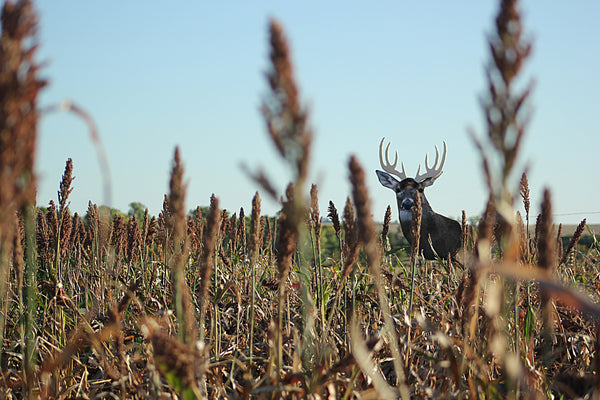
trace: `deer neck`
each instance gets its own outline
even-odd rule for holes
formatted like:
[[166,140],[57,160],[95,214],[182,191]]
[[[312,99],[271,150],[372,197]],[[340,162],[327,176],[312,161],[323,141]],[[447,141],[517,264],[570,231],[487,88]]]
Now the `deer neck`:
[[[401,207],[399,211],[400,217],[400,222],[403,234],[408,241],[412,244],[411,232],[413,219],[411,210],[402,210]],[[424,196],[422,198],[422,205],[421,228],[422,231],[423,226],[428,226],[432,222],[431,219],[435,217],[435,213],[432,209]],[[427,234],[425,232],[421,232],[421,235]]]

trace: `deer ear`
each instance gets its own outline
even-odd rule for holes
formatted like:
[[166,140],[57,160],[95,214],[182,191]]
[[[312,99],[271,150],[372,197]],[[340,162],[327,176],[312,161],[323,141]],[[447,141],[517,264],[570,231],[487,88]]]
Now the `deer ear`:
[[429,177],[419,182],[419,185],[423,187],[423,188],[431,186],[435,181],[441,174],[441,173],[436,177]]
[[430,178],[426,178],[426,179],[420,182],[419,181],[419,186],[422,188],[428,187],[432,185],[434,181],[434,179]]
[[399,186],[400,182],[388,173],[378,170],[376,170],[376,173],[381,184],[386,187],[390,189],[395,190]]

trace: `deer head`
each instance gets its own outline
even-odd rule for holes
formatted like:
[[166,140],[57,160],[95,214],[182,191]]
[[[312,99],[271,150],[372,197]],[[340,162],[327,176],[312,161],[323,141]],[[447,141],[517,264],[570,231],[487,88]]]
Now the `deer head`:
[[424,194],[424,189],[432,184],[441,176],[447,153],[447,146],[445,140],[441,163],[438,147],[435,145],[436,155],[433,165],[429,167],[428,153],[425,157],[425,172],[421,174],[421,165],[419,165],[415,178],[407,177],[403,163],[401,163],[402,171],[397,170],[398,158],[397,151],[393,164],[389,159],[389,153],[390,143],[384,148],[385,137],[380,144],[380,163],[383,171],[376,171],[379,180],[382,185],[393,190],[396,194],[402,231],[408,242],[412,245],[411,231],[412,221],[412,214],[411,210],[415,201],[415,196],[420,196],[422,208],[420,249],[426,259],[434,259],[438,256],[444,258],[450,256],[453,260],[462,243],[462,232],[460,224],[456,221],[434,212]]

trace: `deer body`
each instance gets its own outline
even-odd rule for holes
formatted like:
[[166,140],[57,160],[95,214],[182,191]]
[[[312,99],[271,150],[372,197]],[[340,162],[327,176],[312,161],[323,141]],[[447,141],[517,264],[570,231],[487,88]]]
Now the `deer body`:
[[[420,175],[420,165],[415,178],[406,177],[404,165],[402,163],[402,172],[396,170],[398,158],[396,153],[396,158],[393,164],[389,162],[388,152],[390,147],[389,143],[385,152],[385,164],[383,158],[383,148],[384,138],[380,145],[380,162],[384,171],[376,170],[379,180],[382,185],[395,191],[398,205],[400,222],[403,234],[411,246],[413,246],[413,239],[411,235],[411,230],[413,221],[412,212],[416,195],[420,197],[422,211],[419,248],[425,258],[431,260],[437,257],[446,258],[450,257],[455,261],[455,256],[462,244],[462,230],[460,224],[456,221],[434,212],[424,194],[424,188],[431,185],[441,175],[447,151],[444,141],[444,151],[441,163],[438,168],[439,153],[436,145],[436,161],[431,169],[428,165],[428,155],[425,160],[426,172]],[[398,176],[400,180],[396,179],[392,174]]]

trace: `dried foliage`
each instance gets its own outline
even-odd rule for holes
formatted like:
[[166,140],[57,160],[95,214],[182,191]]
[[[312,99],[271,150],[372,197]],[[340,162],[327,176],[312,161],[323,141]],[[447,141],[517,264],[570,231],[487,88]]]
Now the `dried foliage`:
[[[175,150],[169,185],[160,215],[128,216],[90,202],[85,217],[70,214],[68,197],[73,189],[73,163],[68,160],[56,199],[46,208],[31,208],[35,186],[31,170],[36,121],[35,98],[43,83],[36,76],[38,66],[33,62],[35,15],[30,2],[5,3],[2,15],[0,142],[1,169],[0,214],[1,319],[0,392],[7,398],[121,398],[144,399],[183,398],[297,399],[430,398],[592,398],[597,395],[600,310],[598,303],[600,248],[595,237],[584,236],[584,219],[563,252],[558,252],[549,191],[544,192],[534,238],[529,235],[529,183],[522,173],[518,195],[512,196],[506,178],[513,171],[526,120],[521,111],[530,90],[513,96],[514,82],[531,47],[521,40],[521,23],[515,0],[502,2],[490,44],[492,63],[488,69],[489,95],[483,102],[493,154],[487,155],[479,142],[489,193],[486,209],[476,226],[462,216],[464,271],[445,260],[424,261],[417,253],[403,254],[391,241],[396,229],[387,210],[382,230],[373,222],[364,170],[355,156],[348,164],[352,192],[340,216],[332,201],[328,202],[329,225],[320,217],[317,186],[306,187],[311,136],[305,109],[300,105],[287,43],[279,23],[270,22],[271,68],[267,76],[271,92],[262,105],[269,135],[294,172],[276,219],[261,215],[260,195],[253,196],[251,217],[221,210],[214,194],[209,208],[185,213],[185,187],[179,149]],[[512,207],[512,198],[522,196],[526,222]],[[258,183],[275,199],[277,194],[266,178]],[[593,244],[581,245],[585,237]],[[502,162],[489,162],[493,155]]]
[[38,116],[37,97],[40,90],[47,84],[39,78],[39,66],[35,59],[37,48],[37,16],[30,1],[11,2],[7,0],[2,9],[2,33],[0,39],[0,107],[0,187],[0,209],[2,213],[10,215],[15,209],[23,204],[33,204],[35,196],[35,183],[33,173]]
[[584,218],[577,227],[573,235],[570,240],[568,245],[563,254],[558,264],[560,265],[566,262],[568,258],[571,254],[576,245],[583,235],[586,224],[586,219]]
[[198,274],[200,281],[197,291],[197,295],[200,305],[200,314],[204,315],[208,303],[210,283],[210,278],[214,269],[214,254],[217,247],[218,233],[221,215],[219,209],[219,201],[213,193],[210,200],[210,208],[204,228],[202,252],[199,256]]
[[341,228],[339,216],[338,212],[333,202],[329,201],[328,211],[328,215],[327,215],[332,224],[337,237],[339,238],[341,234]]
[[290,162],[294,169],[295,179],[302,181],[306,179],[312,133],[307,124],[308,113],[301,106],[297,88],[293,75],[293,68],[288,44],[280,24],[273,19],[270,23],[270,58],[272,70],[267,73],[267,78],[271,91],[271,95],[263,101],[262,111],[267,125],[267,130],[280,155]]
[[[34,206],[36,189],[33,167],[36,151],[38,112],[37,101],[39,92],[47,83],[39,77],[39,67],[36,57],[37,45],[37,16],[31,1],[5,1],[1,11],[0,57],[0,236],[0,337],[0,343],[4,343],[10,292],[22,289],[22,297],[17,298],[21,307],[23,344],[21,348],[24,374],[23,379],[27,382],[32,381],[36,363],[35,320],[37,303],[35,297],[36,278],[35,247],[36,235]],[[11,257],[17,250],[14,243],[22,238],[15,234],[19,230],[15,216],[18,211],[21,215],[23,228],[23,240],[25,244],[22,261],[11,264]],[[10,279],[12,267],[19,267],[22,283],[12,288],[7,284]],[[31,395],[31,385],[25,394]],[[4,359],[0,353],[0,363]]]
[[391,206],[388,205],[386,212],[384,216],[383,226],[381,234],[382,247],[385,249],[389,248],[388,247],[388,237],[389,229],[391,221]]
[[522,175],[520,182],[520,195],[522,199],[524,207],[526,213],[526,217],[527,221],[529,219],[530,205],[530,194],[527,176],[525,172]]

